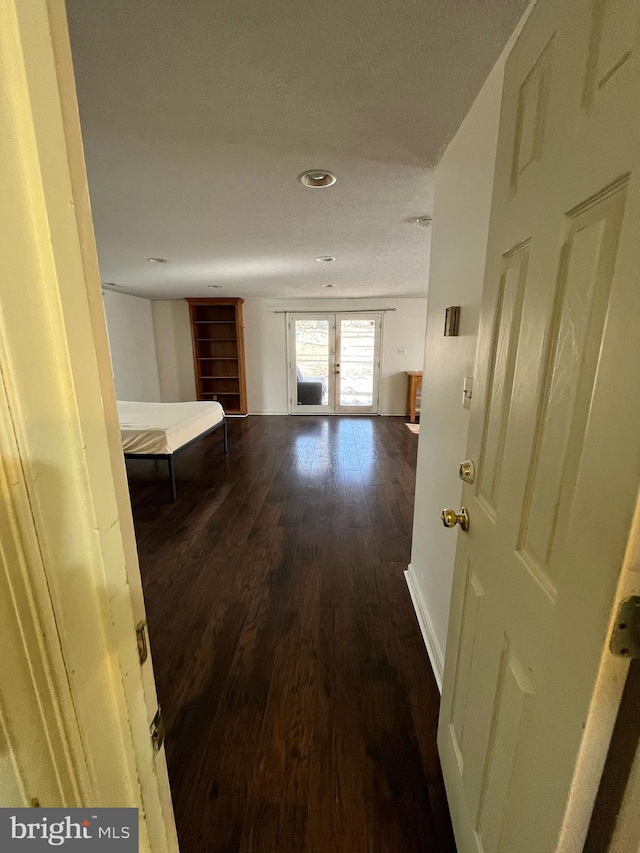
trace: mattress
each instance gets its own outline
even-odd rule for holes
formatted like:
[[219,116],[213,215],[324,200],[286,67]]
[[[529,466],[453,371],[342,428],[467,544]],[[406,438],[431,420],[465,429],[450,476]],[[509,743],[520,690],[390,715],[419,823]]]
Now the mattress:
[[118,412],[124,453],[141,454],[170,454],[221,422],[225,416],[222,406],[216,402],[161,403],[118,401]]

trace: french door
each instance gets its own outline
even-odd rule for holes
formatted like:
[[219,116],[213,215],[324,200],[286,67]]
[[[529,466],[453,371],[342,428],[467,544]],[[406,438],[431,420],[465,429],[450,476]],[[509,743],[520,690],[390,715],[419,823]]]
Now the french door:
[[288,315],[289,349],[289,410],[291,414],[378,414],[379,403],[380,348],[382,313],[306,313]]

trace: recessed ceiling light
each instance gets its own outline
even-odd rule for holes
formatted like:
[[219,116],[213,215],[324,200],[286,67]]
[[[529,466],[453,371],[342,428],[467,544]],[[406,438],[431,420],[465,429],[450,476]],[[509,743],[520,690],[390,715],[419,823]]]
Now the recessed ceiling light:
[[163,258],[157,257],[151,257],[147,258],[148,262],[164,264],[169,262],[168,260]]
[[220,285],[212,284],[207,286],[208,288],[219,289],[223,286]]
[[332,283],[328,283],[321,286],[324,288],[335,288],[336,285]]
[[336,260],[336,258],[332,256],[321,256],[314,259],[318,262],[324,262],[322,263],[332,262]]
[[304,172],[298,176],[298,179],[304,186],[312,188],[322,188],[330,186],[336,183],[337,179],[336,176],[324,169],[312,169]]

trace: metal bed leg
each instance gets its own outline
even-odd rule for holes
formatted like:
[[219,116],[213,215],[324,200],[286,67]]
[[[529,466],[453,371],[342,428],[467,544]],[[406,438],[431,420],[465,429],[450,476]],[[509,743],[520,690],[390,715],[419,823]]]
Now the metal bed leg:
[[228,454],[228,438],[227,425],[226,418],[223,424],[223,442],[224,452]]
[[167,458],[168,464],[170,483],[172,499],[172,503],[177,501],[177,490],[176,485],[174,464],[173,455],[169,455]]

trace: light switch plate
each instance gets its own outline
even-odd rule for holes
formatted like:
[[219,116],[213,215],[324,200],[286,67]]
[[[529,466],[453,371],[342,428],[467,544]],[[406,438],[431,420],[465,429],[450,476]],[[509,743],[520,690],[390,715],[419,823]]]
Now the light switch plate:
[[400,355],[406,355],[407,351],[406,347],[397,347],[397,354]]
[[473,377],[466,376],[464,380],[463,389],[462,402],[463,408],[470,409],[471,407],[473,384]]

